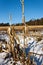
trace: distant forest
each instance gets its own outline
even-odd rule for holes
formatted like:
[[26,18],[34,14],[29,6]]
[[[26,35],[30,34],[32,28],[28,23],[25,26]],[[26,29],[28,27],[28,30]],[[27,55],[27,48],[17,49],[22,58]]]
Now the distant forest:
[[31,25],[43,25],[43,18],[35,20],[31,20],[27,22],[26,23],[26,24]]
[[[43,25],[43,18],[35,20],[31,20],[25,23],[28,25]],[[17,26],[20,25],[24,25],[21,23],[20,24],[16,24]]]
[[[43,18],[35,20],[31,20],[25,23],[28,25],[43,25]],[[0,26],[9,26],[10,24],[8,23],[0,23]],[[25,25],[21,23],[17,23],[19,24],[12,24],[13,25],[18,25],[16,26],[21,25]]]
[[9,23],[0,23],[0,26],[9,26]]

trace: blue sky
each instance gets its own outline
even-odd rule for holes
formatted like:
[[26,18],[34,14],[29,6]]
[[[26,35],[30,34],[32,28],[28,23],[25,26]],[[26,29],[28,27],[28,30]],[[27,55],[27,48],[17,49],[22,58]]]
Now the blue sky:
[[[20,0],[0,0],[0,23],[4,23],[7,22],[5,23],[9,22],[10,24],[9,18],[9,14],[13,15],[12,16],[12,23],[16,24],[17,23],[21,23],[22,21],[22,11],[21,7],[22,9]],[[25,3],[25,21],[29,21],[31,19],[37,19],[38,18],[39,19],[43,17],[43,0],[23,0],[25,1],[24,5]]]

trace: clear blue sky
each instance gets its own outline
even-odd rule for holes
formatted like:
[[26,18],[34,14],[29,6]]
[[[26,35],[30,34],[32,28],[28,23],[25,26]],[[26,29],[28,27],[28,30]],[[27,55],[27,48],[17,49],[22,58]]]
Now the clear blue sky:
[[[21,23],[22,21],[22,11],[21,7],[22,9],[21,5],[20,0],[0,0],[0,23],[4,22],[3,23],[7,22],[5,23],[10,22],[9,19],[9,15],[11,12],[12,16],[12,23]],[[31,19],[35,19],[39,18],[39,20],[42,16],[43,18],[43,0],[24,0],[25,2],[25,21],[29,21]]]

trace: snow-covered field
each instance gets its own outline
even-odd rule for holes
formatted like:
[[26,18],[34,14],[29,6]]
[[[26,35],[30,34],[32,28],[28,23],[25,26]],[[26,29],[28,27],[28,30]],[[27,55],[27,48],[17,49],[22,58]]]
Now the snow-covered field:
[[[29,51],[30,52],[33,52],[38,54],[42,54],[42,56],[40,55],[38,55],[34,54],[34,61],[38,64],[36,65],[40,65],[43,64],[43,43],[43,39],[39,41],[35,40],[37,39],[33,37],[26,37],[25,42],[25,50],[27,55]],[[20,41],[21,45],[20,43],[21,48],[24,48],[24,38],[21,36],[19,36]]]
[[[43,39],[38,42],[36,39],[37,38],[30,37],[26,37],[25,40],[25,50],[27,55],[28,53],[29,52],[33,52],[38,54],[42,54],[43,55]],[[4,58],[6,55],[6,53],[4,52],[2,53],[0,53],[0,65],[11,65],[13,64],[10,64],[14,62],[12,58],[7,58],[5,61]],[[34,53],[34,61],[38,64],[36,65],[40,65],[43,64],[43,56],[40,55],[35,55]],[[19,36],[20,42],[20,48],[24,48],[24,38],[21,36]],[[5,39],[8,43],[9,41],[9,37],[6,36],[8,35],[1,35],[0,38]],[[16,62],[19,63],[20,63],[20,61]],[[20,65],[22,64],[17,64]]]

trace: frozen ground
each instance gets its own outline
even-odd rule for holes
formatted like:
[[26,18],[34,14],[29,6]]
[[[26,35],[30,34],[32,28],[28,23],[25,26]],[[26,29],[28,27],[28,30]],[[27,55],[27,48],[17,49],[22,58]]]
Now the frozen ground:
[[[43,40],[42,40],[38,42],[36,41],[31,42],[28,44],[28,48],[26,48],[26,53],[27,53],[29,52],[27,51],[32,52],[39,54],[42,54],[43,55],[43,49],[42,51],[43,45]],[[36,65],[40,65],[43,64],[43,56],[38,55],[35,55],[34,53],[34,61],[38,64]]]
[[[37,42],[33,37],[28,37],[30,38],[27,37],[25,41],[26,43],[25,42],[26,47],[25,45],[26,49],[25,47],[26,54],[28,54],[28,52],[32,52],[40,54],[43,54],[43,49],[42,51],[43,45],[43,38],[41,41]],[[3,52],[4,53],[0,53],[0,65],[12,65],[14,62],[12,58],[7,58],[5,61],[4,58],[5,57],[7,53]],[[36,65],[40,65],[43,64],[43,56],[38,55],[34,55],[34,61],[38,64]],[[21,42],[20,47],[20,48],[24,48],[24,41],[21,35],[20,40],[20,44]],[[3,38],[7,39],[7,43],[9,40],[6,35],[4,36],[0,36],[0,38],[2,38],[3,40]],[[19,63],[21,62],[20,61],[16,62],[19,64],[17,65],[23,65]],[[27,41],[26,42],[26,40],[27,40]]]
[[[34,61],[38,64],[36,65],[40,65],[43,64],[43,39],[39,41],[36,41],[36,39],[32,37],[27,37],[25,40],[26,44],[25,42],[25,50],[27,55],[29,51],[30,52],[33,52],[38,54],[42,54],[42,56],[40,55],[35,55],[34,53]],[[24,43],[23,45],[24,41],[22,37],[23,36],[20,36],[20,44],[21,42],[20,46],[24,48]]]

